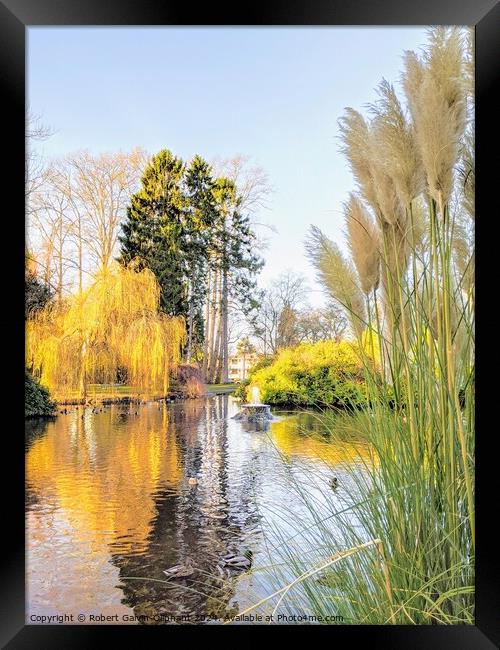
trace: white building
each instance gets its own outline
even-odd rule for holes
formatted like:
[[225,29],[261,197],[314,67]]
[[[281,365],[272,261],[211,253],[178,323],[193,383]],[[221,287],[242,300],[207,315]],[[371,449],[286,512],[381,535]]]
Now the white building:
[[244,380],[248,377],[249,371],[252,367],[259,359],[259,355],[255,353],[245,353],[247,354],[238,353],[229,357],[229,377],[232,382],[239,382]]

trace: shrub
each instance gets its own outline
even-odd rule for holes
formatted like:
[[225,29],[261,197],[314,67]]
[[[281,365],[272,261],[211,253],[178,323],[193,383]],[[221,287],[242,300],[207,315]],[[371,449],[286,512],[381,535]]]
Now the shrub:
[[184,397],[189,398],[198,398],[204,396],[206,392],[204,384],[194,377],[190,377],[186,382],[181,388]]
[[331,340],[312,344],[304,343],[295,348],[282,350],[270,364],[253,370],[248,383],[259,387],[262,401],[271,404],[291,404],[295,405],[346,408],[359,408],[366,404],[365,388],[362,367],[354,345],[344,341],[339,343]]
[[246,400],[248,386],[250,385],[250,379],[248,378],[239,383],[235,391],[234,392],[234,397],[239,398],[243,400]]
[[50,416],[54,415],[56,405],[50,398],[48,390],[37,382],[33,377],[29,371],[25,369],[25,418],[41,416]]
[[194,398],[203,396],[206,392],[204,383],[202,370],[197,365],[182,364],[177,367],[176,380],[178,390],[187,398]]

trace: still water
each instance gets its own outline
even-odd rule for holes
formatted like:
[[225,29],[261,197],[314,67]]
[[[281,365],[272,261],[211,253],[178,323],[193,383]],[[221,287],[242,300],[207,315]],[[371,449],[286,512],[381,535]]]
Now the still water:
[[[353,475],[361,472],[369,454],[363,445],[329,443],[320,417],[313,413],[290,413],[274,411],[276,418],[264,432],[232,418],[238,411],[238,402],[228,395],[171,404],[115,405],[96,410],[79,408],[52,421],[27,422],[26,467],[27,622],[43,622],[42,616],[69,614],[85,616],[85,623],[99,623],[99,616],[109,616],[108,623],[219,622],[237,614],[280,587],[275,568],[281,564],[280,547],[296,544],[301,553],[299,528],[307,529],[322,514],[335,535],[337,501],[356,491]],[[221,558],[228,553],[240,554],[252,552],[252,571],[224,575],[220,568]],[[196,568],[190,577],[167,580],[164,570],[186,562]],[[315,499],[315,512],[313,516],[297,494],[297,487]],[[328,487],[333,475],[339,480],[338,495]]]

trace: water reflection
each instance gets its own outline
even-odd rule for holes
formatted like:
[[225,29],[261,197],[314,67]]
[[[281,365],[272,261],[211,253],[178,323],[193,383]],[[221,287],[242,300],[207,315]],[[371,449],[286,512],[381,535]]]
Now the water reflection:
[[[301,471],[301,462],[330,465],[355,460],[367,452],[351,445],[335,446],[302,433],[319,425],[305,415],[279,418],[266,432],[253,431],[231,418],[238,406],[231,397],[223,396],[205,400],[193,400],[168,406],[151,403],[141,407],[111,406],[96,412],[81,408],[46,423],[28,424],[26,463],[27,489],[28,615],[67,612],[79,613],[132,614],[151,617],[176,616],[223,618],[270,588],[263,575],[226,578],[217,567],[221,557],[229,552],[254,551],[254,567],[262,566],[266,545],[263,539],[273,518],[274,506],[286,496],[290,469]],[[191,563],[196,569],[191,577],[168,581],[163,571],[173,565]],[[197,485],[191,485],[188,478],[197,478]]]

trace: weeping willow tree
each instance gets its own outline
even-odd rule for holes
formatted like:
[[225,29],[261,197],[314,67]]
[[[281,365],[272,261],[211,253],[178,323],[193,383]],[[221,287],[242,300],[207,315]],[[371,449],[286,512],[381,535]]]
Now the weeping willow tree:
[[31,368],[35,376],[58,397],[70,394],[86,399],[89,383],[114,383],[119,368],[126,370],[129,383],[145,393],[167,393],[171,373],[180,360],[180,351],[185,335],[184,320],[178,317],[169,317],[159,311],[160,288],[154,274],[146,268],[138,272],[133,266],[125,267],[113,265],[98,272],[91,286],[67,300],[48,306],[37,313],[27,324],[27,366]]

